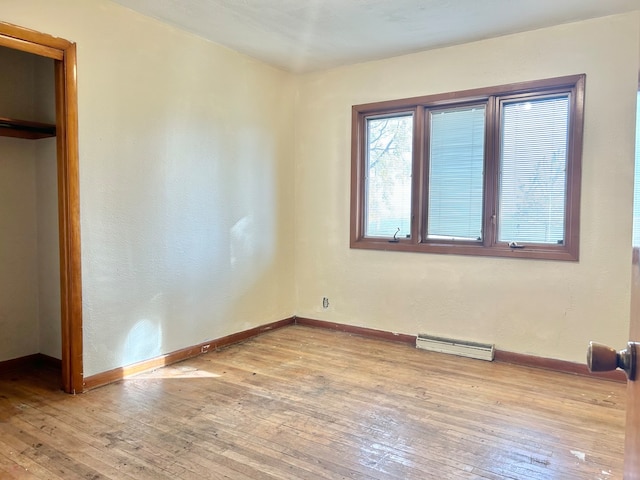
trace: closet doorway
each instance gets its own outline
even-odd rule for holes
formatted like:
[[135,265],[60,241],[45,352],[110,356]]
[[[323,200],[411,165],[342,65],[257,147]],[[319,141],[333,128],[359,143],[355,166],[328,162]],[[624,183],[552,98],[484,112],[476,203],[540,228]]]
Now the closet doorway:
[[[0,46],[52,59],[54,64],[55,104],[55,146],[57,161],[57,199],[60,277],[61,357],[62,389],[68,393],[79,393],[83,391],[82,301],[81,275],[78,152],[77,92],[76,71],[76,45],[69,41],[10,24],[0,22]],[[35,138],[39,135],[47,134],[47,126],[19,119],[2,118],[0,122],[1,135],[26,138]],[[4,117],[0,110],[0,117]]]

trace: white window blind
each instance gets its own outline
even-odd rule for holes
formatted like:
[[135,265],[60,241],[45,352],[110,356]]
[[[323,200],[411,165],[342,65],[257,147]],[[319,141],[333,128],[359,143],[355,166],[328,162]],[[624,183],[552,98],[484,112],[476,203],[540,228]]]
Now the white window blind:
[[564,243],[566,175],[568,140],[569,95],[561,97],[505,103],[502,108],[502,125],[499,194],[498,240],[502,242],[524,242],[548,244],[560,244]]
[[367,151],[365,181],[365,237],[389,237],[406,238],[410,235],[411,227],[412,165],[413,125],[413,114],[403,114],[392,117],[367,119],[366,125]]
[[634,194],[633,213],[633,247],[640,247],[640,91],[637,96],[636,111],[636,133],[635,156]]
[[485,105],[474,106],[434,111],[430,112],[428,210],[427,217],[427,239],[465,240],[482,241],[484,151],[485,137]]

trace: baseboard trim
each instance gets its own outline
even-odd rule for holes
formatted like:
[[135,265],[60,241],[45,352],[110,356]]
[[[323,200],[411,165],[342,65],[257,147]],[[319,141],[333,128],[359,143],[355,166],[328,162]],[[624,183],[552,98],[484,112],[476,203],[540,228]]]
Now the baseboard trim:
[[416,336],[368,328],[319,320],[301,317],[295,317],[295,324],[300,325],[339,331],[365,337],[404,343],[415,345],[416,340]]
[[45,354],[39,353],[37,360],[37,365],[55,369],[61,370],[62,366],[62,363],[61,359],[58,359]]
[[0,361],[0,373],[11,372],[24,369],[43,367],[44,366],[56,369],[61,369],[61,360],[39,353],[29,355],[8,360]]
[[620,382],[627,382],[624,372],[618,370],[606,372],[590,372],[586,364],[583,364],[537,356],[499,350],[495,350],[495,361],[523,366],[538,368],[571,374],[615,381]]
[[[622,382],[626,382],[626,375],[620,370],[608,372],[594,373],[589,371],[587,365],[583,364],[537,356],[510,352],[496,349],[494,361],[544,369],[564,373]],[[295,324],[339,331],[376,339],[380,339],[410,344],[415,346],[416,336],[379,330],[300,317],[295,317]]]
[[18,370],[34,367],[37,363],[37,361],[39,354],[32,354],[29,355],[0,362],[0,373],[12,372]]
[[83,385],[85,391],[109,384],[123,379],[128,376],[133,375],[172,364],[229,345],[243,341],[269,331],[284,327],[295,323],[295,317],[291,317],[286,319],[259,326],[248,330],[243,331],[188,347],[157,357],[126,366],[95,374],[84,378]]
[[[416,336],[405,334],[301,317],[291,317],[286,319],[274,322],[181,349],[158,357],[90,376],[84,379],[84,390],[86,391],[118,381],[128,376],[169,365],[202,354],[203,350],[210,351],[243,341],[269,331],[295,324],[299,325],[338,331],[364,337],[403,343],[415,346]],[[627,382],[623,372],[619,371],[596,373],[589,372],[586,365],[572,362],[500,350],[495,349],[495,361],[517,365],[538,368],[565,373],[621,382]],[[60,367],[60,360],[41,354],[35,354],[16,359],[0,362],[0,372],[11,371],[30,366],[47,365]]]

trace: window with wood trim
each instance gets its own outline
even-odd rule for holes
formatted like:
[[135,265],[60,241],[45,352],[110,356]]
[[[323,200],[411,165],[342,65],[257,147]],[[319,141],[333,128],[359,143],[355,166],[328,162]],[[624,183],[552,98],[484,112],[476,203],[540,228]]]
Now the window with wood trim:
[[570,76],[473,90],[354,106],[352,124],[351,248],[564,260],[578,260],[581,163],[585,75]]

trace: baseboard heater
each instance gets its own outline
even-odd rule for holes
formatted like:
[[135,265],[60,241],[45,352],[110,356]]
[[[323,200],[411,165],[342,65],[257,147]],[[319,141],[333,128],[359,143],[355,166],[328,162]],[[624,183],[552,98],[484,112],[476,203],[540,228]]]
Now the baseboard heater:
[[416,347],[425,350],[456,355],[489,361],[493,361],[495,348],[493,344],[487,344],[450,339],[422,334],[418,334],[416,341]]

